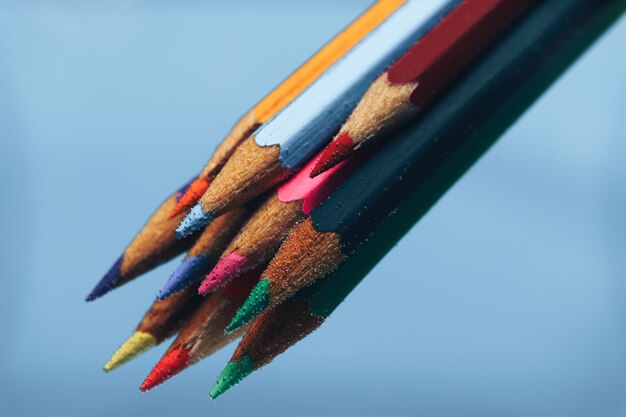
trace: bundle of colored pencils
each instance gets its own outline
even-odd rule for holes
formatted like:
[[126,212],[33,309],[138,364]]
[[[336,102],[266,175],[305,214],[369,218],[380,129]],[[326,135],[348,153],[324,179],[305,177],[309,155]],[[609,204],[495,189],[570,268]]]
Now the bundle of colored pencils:
[[162,288],[132,335],[117,350],[103,369],[110,371],[175,334],[175,339],[140,387],[148,390],[242,336],[235,352],[209,393],[215,398],[316,329],[386,253],[516,119],[625,9],[626,0],[379,0],[242,117],[214,153],[199,175],[168,198],[157,210],[86,299],[92,301],[185,251],[185,258]]

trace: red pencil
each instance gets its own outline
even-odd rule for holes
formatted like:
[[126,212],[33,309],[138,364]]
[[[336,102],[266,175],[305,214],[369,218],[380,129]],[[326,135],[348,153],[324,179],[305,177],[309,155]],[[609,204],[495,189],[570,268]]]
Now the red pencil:
[[443,91],[482,53],[498,40],[524,12],[528,10],[538,0],[465,0],[442,20],[372,84],[339,132],[326,148],[312,172],[312,176],[317,175],[354,154],[366,144],[389,136],[388,132],[413,119]]

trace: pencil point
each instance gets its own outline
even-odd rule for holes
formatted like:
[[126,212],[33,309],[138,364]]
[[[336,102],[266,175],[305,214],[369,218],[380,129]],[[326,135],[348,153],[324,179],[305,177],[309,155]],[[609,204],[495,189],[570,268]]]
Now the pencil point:
[[152,335],[145,332],[137,331],[130,336],[117,350],[103,368],[104,372],[109,372],[117,368],[148,350],[157,344],[156,338]]
[[98,283],[91,292],[86,298],[86,301],[89,302],[94,300],[104,295],[113,289],[116,288],[116,284],[119,279],[121,275],[121,268],[123,261],[123,255],[118,258],[118,259],[109,270],[105,275]]
[[201,177],[193,180],[182,194],[177,202],[176,206],[169,215],[170,219],[174,217],[183,211],[187,210],[196,203],[201,196],[205,193],[209,186],[210,182],[207,178]]
[[188,361],[187,361],[189,354],[188,350],[184,348],[176,348],[169,352],[167,352],[155,366],[140,386],[140,390],[144,392],[149,390],[160,384],[179,373],[190,365]]
[[199,203],[193,207],[185,218],[181,222],[176,230],[176,238],[181,239],[188,236],[196,231],[201,229],[213,220],[213,216],[208,212],[207,214]]
[[332,142],[328,144],[321,154],[310,174],[311,179],[312,178],[324,172],[350,156],[355,147],[351,137],[347,133],[342,133],[335,138]]
[[231,388],[253,372],[254,370],[254,364],[252,360],[249,356],[244,354],[239,361],[230,361],[226,366],[211,389],[209,395],[213,399],[215,399]]
[[241,307],[237,311],[231,322],[228,326],[225,331],[228,335],[257,316],[268,306],[270,301],[269,286],[269,281],[266,279],[261,279],[252,290],[249,296]]
[[199,294],[206,296],[209,293],[226,284],[249,268],[248,259],[235,251],[220,259],[202,283],[198,290]]
[[209,267],[209,261],[206,255],[198,255],[185,259],[172,274],[159,292],[157,297],[162,300],[198,281],[205,275]]

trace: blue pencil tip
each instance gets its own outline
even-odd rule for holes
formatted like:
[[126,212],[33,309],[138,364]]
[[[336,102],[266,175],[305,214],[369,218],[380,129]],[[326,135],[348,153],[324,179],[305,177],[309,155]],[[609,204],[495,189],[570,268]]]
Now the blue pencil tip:
[[157,297],[162,300],[180,291],[204,278],[209,271],[209,261],[206,255],[200,255],[185,259],[173,273],[160,291]]
[[177,239],[181,239],[188,236],[196,231],[201,229],[213,220],[213,216],[209,213],[206,213],[200,204],[196,204],[190,211],[186,217],[182,221],[176,230],[176,235]]
[[116,285],[121,275],[121,268],[123,260],[123,255],[118,258],[118,259],[105,275],[98,283],[91,292],[86,298],[86,301],[92,301],[104,295],[116,287]]

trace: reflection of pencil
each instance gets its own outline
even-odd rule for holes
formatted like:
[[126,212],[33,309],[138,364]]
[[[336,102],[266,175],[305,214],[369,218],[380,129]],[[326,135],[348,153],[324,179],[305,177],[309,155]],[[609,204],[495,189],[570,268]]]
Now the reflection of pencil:
[[[535,11],[496,48],[500,51],[517,43],[533,39],[537,42],[535,51],[526,49],[523,64],[516,68],[507,67],[508,74],[484,94],[495,93],[494,101],[489,105],[496,110],[491,121],[478,129],[475,135],[430,176],[384,225],[332,274],[308,288],[304,289],[280,305],[261,314],[252,324],[210,392],[211,398],[216,398],[255,370],[271,362],[274,358],[317,328],[360,281],[397,242],[482,155],[497,139],[550,85],[601,33],[626,8],[626,2],[610,4],[591,0],[546,0],[544,5],[538,5]],[[505,96],[500,98],[495,90],[504,87]],[[528,36],[534,29],[538,31],[537,37]]]
[[473,60],[501,37],[517,18],[538,0],[465,0],[444,18],[372,84],[335,138],[326,148],[312,174],[316,175],[350,156],[367,142],[390,136],[385,134],[409,120],[413,119],[465,69]]
[[251,270],[246,274],[208,297],[196,311],[160,360],[155,366],[143,383],[140,388],[143,392],[151,389],[195,363],[215,352],[242,333],[242,331],[229,335],[224,334],[225,327],[237,308],[241,305],[253,286],[258,280],[261,270]]
[[203,299],[196,292],[192,286],[165,300],[155,300],[132,335],[121,345],[104,367],[104,370],[108,372],[122,365],[177,333],[184,324],[194,312]]
[[[200,294],[206,294],[225,284],[245,271],[268,261],[274,254],[293,226],[307,215],[357,167],[360,161],[355,158],[347,163],[337,165],[323,174],[311,179],[309,174],[316,160],[314,157],[305,167],[275,192],[269,196],[243,227],[224,252],[220,259],[199,288]],[[207,229],[214,227],[212,222]]]
[[369,236],[375,226],[388,217],[407,195],[434,170],[444,163],[446,158],[455,151],[456,147],[471,135],[471,130],[479,126],[498,109],[498,104],[514,93],[520,84],[516,76],[529,66],[537,67],[543,56],[535,53],[551,39],[551,23],[565,25],[569,3],[560,3],[555,0],[523,20],[481,60],[446,94],[407,132],[389,142],[347,180],[327,199],[314,210],[308,218],[294,228],[264,272],[261,279],[226,330],[233,331],[257,315],[266,308],[275,306],[292,295],[298,290],[318,280],[335,268]]
[[126,283],[157,266],[170,260],[191,247],[195,241],[193,237],[182,240],[176,240],[175,230],[176,226],[185,215],[182,213],[170,219],[169,214],[189,185],[189,183],[175,193],[162,204],[133,239],[120,257],[87,297],[87,301],[91,301]]
[[191,207],[206,190],[213,179],[238,145],[263,123],[267,121],[298,95],[325,71],[372,30],[407,0],[380,0],[373,5],[320,50],[264,98],[249,112],[240,119],[216,150],[214,154],[194,181],[171,213],[172,217]]
[[454,6],[458,0],[410,0],[373,31],[305,91],[273,118],[262,126],[248,139],[240,145],[196,205],[177,229],[178,235],[182,237],[205,225],[217,216],[267,190],[300,168],[341,126],[371,82]]

